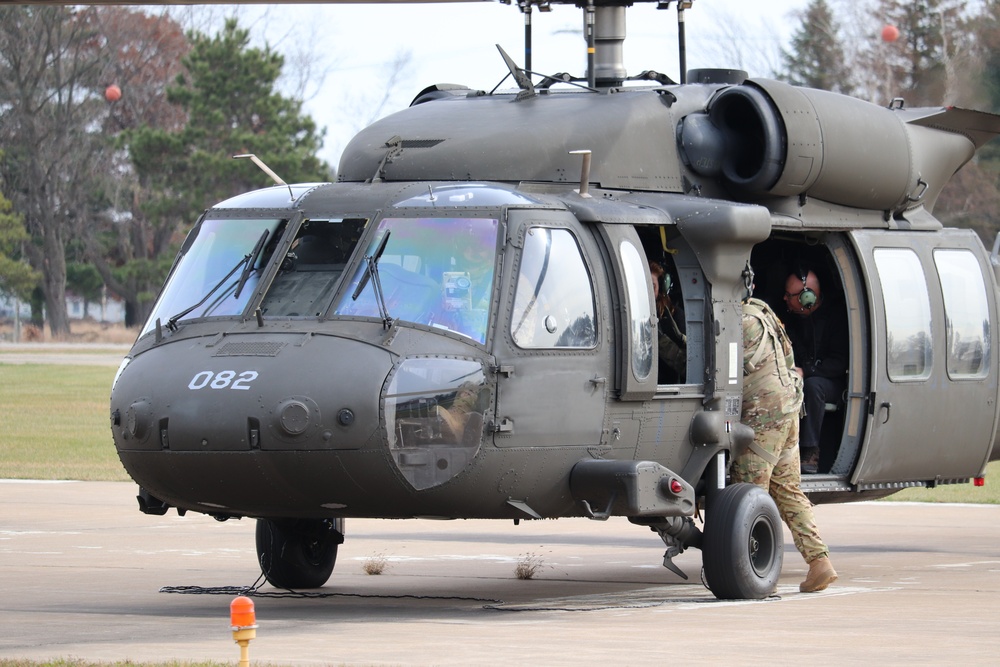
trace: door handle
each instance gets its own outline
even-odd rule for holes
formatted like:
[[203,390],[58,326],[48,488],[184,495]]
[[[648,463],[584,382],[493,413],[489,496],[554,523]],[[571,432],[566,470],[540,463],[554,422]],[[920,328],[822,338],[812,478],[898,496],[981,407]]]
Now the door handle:
[[891,411],[891,402],[885,401],[880,404],[880,412],[883,408],[885,411],[885,417],[882,422],[882,424],[886,424],[889,420]]

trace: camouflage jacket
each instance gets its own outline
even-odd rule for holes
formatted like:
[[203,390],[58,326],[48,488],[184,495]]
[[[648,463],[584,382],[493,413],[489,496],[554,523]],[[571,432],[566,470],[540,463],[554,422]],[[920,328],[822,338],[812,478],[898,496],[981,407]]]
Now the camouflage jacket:
[[796,370],[791,342],[780,320],[767,303],[755,298],[751,298],[743,304],[742,324],[743,328],[744,369],[743,412],[751,411],[757,414],[769,414],[774,421],[799,411],[802,403],[802,381]]

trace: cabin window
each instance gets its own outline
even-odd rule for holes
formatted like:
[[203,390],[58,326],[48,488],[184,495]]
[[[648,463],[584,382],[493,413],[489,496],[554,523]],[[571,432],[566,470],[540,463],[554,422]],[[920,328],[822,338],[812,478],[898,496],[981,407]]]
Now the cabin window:
[[175,267],[152,312],[141,335],[153,329],[158,319],[165,325],[168,321],[206,317],[236,316],[241,315],[255,291],[262,269],[267,263],[282,232],[283,221],[271,219],[206,219],[193,232],[187,248]]
[[931,312],[927,283],[918,256],[912,250],[900,248],[876,248],[873,253],[882,287],[882,295],[886,320],[887,350],[887,362],[886,367],[889,378],[893,381],[927,379],[931,374],[933,343],[931,328]]
[[990,347],[991,335],[987,292],[978,261],[971,251],[938,249],[934,251],[935,266],[940,279],[945,310],[947,350],[947,371],[950,378],[982,378],[987,375],[990,361]]
[[649,276],[640,252],[631,242],[626,240],[621,243],[619,249],[623,266],[629,316],[629,334],[631,341],[631,370],[636,379],[644,382],[651,374],[653,355],[653,311],[649,299]]
[[[498,220],[486,218],[385,218],[380,223],[364,255],[372,256],[388,235],[383,251],[377,262],[378,286],[368,276],[367,261],[360,262],[349,287],[341,298],[335,310],[337,315],[379,317],[382,305],[391,318],[429,326],[461,334],[479,343],[485,343],[497,252]],[[355,299],[354,294],[363,277],[366,282]],[[375,287],[380,287],[383,304],[379,303]]]
[[366,219],[335,219],[331,220],[310,220],[303,223],[261,305],[262,314],[266,316],[283,317],[317,317],[326,311],[332,301],[334,289],[363,232]]
[[595,304],[593,284],[576,240],[568,230],[534,227],[527,231],[524,242],[512,311],[511,336],[515,343],[522,348],[592,348],[596,345]]

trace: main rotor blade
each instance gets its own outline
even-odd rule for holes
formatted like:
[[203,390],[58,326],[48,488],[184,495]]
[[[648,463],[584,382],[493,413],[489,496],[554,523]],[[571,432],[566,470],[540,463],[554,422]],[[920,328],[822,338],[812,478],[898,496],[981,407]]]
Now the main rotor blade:
[[243,4],[267,4],[271,5],[292,4],[411,4],[481,2],[498,2],[502,0],[293,0],[286,2],[279,0],[155,0],[151,1],[135,0],[90,0],[86,2],[67,0],[0,0],[0,6],[11,5],[64,5],[68,6],[89,5],[121,5],[144,6],[179,5]]

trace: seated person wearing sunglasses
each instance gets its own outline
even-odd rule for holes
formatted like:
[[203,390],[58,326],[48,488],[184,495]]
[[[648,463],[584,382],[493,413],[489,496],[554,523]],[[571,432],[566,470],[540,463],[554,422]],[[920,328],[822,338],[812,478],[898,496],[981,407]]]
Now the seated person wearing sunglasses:
[[835,304],[825,304],[820,282],[813,271],[803,268],[790,273],[786,279],[784,301],[790,315],[784,323],[792,344],[797,368],[804,380],[804,413],[800,425],[800,446],[803,473],[814,473],[818,472],[820,439],[826,404],[839,402],[846,387],[846,375],[848,363],[848,333],[844,310]]

